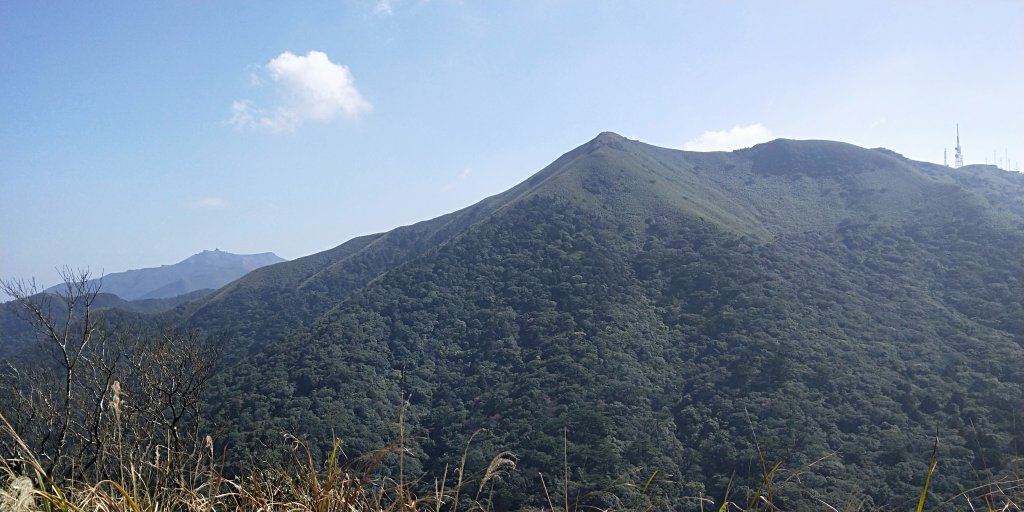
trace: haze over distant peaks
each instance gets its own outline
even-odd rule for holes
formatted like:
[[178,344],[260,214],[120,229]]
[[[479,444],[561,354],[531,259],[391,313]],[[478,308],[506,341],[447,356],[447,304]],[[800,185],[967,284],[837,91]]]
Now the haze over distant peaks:
[[[286,260],[270,252],[255,254],[234,254],[216,249],[211,251],[205,250],[175,264],[152,268],[138,269],[104,275],[102,281],[101,292],[110,293],[126,300],[169,298],[204,289],[217,289],[255,269]],[[60,286],[46,290],[52,292],[59,291]]]

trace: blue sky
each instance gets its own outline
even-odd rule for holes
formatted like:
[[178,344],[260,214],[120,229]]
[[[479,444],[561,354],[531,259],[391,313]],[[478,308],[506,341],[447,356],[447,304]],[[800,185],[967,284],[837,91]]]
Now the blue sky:
[[206,248],[242,253],[271,251],[290,259],[327,249],[358,235],[382,231],[456,210],[515,185],[565,152],[607,130],[657,145],[702,150],[742,147],[773,138],[834,139],[869,147],[884,146],[916,159],[941,163],[944,148],[951,152],[958,122],[968,164],[1009,156],[1015,169],[1024,155],[1024,1],[692,2],[363,0],[319,2],[0,2],[0,277],[56,283],[55,266],[89,267],[95,274],[173,263]]

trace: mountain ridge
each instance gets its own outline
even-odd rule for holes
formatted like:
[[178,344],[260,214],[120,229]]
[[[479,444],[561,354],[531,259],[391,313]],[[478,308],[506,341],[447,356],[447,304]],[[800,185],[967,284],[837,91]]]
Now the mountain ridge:
[[[334,302],[383,273],[422,255],[436,245],[451,240],[451,234],[469,227],[508,206],[538,193],[565,196],[564,189],[572,190],[571,196],[582,192],[590,195],[611,183],[606,173],[597,172],[588,177],[575,171],[573,161],[592,157],[604,148],[635,157],[637,152],[649,159],[642,165],[657,179],[677,179],[679,174],[663,161],[684,162],[682,167],[689,170],[690,189],[707,191],[707,181],[713,181],[717,204],[730,204],[731,212],[701,206],[695,192],[683,196],[696,205],[697,217],[706,217],[740,233],[767,240],[778,234],[764,228],[765,223],[787,232],[836,229],[849,206],[838,190],[851,183],[829,183],[823,186],[799,174],[776,173],[769,175],[762,189],[751,191],[742,189],[740,180],[749,181],[756,172],[754,159],[736,161],[735,156],[754,155],[770,150],[792,151],[794,147],[830,148],[867,155],[870,161],[894,163],[904,168],[904,172],[937,186],[966,184],[960,176],[950,178],[952,169],[834,141],[804,141],[781,139],[730,152],[690,152],[658,147],[625,138],[613,132],[603,132],[595,138],[568,152],[516,186],[452,213],[380,233],[357,237],[332,249],[296,260],[295,266],[306,265],[301,278],[280,279],[292,264],[257,271],[253,275],[178,311],[177,316],[199,326],[208,326],[202,316],[221,317],[219,308],[274,311],[284,306],[275,299],[262,304],[256,297],[267,299],[265,291],[304,290],[303,297],[289,295],[288,299],[302,302],[318,315],[327,311]],[[968,166],[963,169],[985,175],[998,174],[1006,185],[1022,185],[1024,178],[981,166]],[[792,205],[777,206],[794,187],[801,188],[803,204],[795,211]],[[229,303],[235,289],[244,289],[249,299],[243,304],[218,304],[226,299]],[[1017,201],[1011,210],[1024,216],[1024,199],[1004,196],[1000,200],[1005,204]],[[378,261],[375,251],[386,253],[396,248],[400,254],[390,262]],[[241,336],[254,341],[251,348],[263,346],[255,327]],[[307,323],[297,319],[284,331],[276,332],[275,337]],[[628,212],[634,224],[638,224],[637,212]],[[652,163],[647,152],[659,153]],[[259,284],[262,278],[275,283]],[[873,190],[870,185],[857,193]],[[691,208],[682,208],[683,212],[694,213]],[[554,183],[568,178],[571,183]],[[676,207],[661,216],[669,216]],[[723,192],[733,197],[722,198]]]

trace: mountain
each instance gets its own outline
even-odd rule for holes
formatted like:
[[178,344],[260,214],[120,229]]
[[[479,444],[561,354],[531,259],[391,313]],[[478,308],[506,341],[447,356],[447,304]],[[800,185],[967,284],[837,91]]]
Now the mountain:
[[700,506],[694,497],[748,499],[773,464],[775,505],[792,510],[820,510],[823,503],[893,509],[915,506],[937,435],[939,464],[929,491],[942,500],[1016,474],[1024,426],[1017,416],[1024,402],[1024,176],[981,165],[957,169],[909,160],[891,151],[827,141],[778,140],[733,152],[696,153],[660,148],[604,132],[510,190],[440,218],[352,240],[329,251],[254,271],[228,286],[166,314],[175,321],[201,329],[224,345],[227,360],[207,402],[211,418],[226,433],[219,444],[237,457],[292,457],[282,432],[306,437],[319,455],[328,453],[336,436],[349,457],[385,446],[396,437],[399,412],[405,402],[406,476],[422,470],[439,476],[466,456],[466,475],[482,474],[492,456],[508,449],[518,456],[517,469],[493,487],[496,511],[546,505],[544,490],[564,488],[583,506],[674,509]]
[[499,510],[542,504],[539,472],[560,489],[564,432],[571,488],[593,506],[603,506],[602,489],[656,475],[646,496],[620,488],[619,499],[643,501],[723,494],[749,492],[761,481],[762,465],[784,460],[775,493],[785,508],[820,509],[818,499],[837,504],[859,499],[870,508],[904,508],[916,501],[938,428],[940,469],[933,478],[932,491],[947,497],[1012,472],[1024,431],[1015,413],[1024,407],[1024,263],[1024,177],[982,165],[952,169],[837,142],[778,140],[735,152],[695,153],[659,148],[606,133],[561,157],[521,185],[461,211],[386,233],[354,239],[330,251],[257,271],[175,314],[225,341],[234,357],[215,387],[211,410],[228,431],[224,444],[239,453],[272,456],[284,431],[305,435],[325,451],[337,435],[350,455],[384,446],[393,438],[402,398],[409,400],[406,430],[421,468],[438,473],[456,464],[473,433],[484,429],[468,452],[469,466],[478,470],[503,449],[517,453],[519,470],[496,488]]
[[[205,250],[175,264],[108,274],[102,277],[102,292],[113,294],[128,301],[143,299],[165,299],[183,295],[200,290],[219,288],[255,269],[286,261],[272,253],[265,253],[246,255],[234,254],[217,250],[211,251]],[[59,285],[45,291],[53,293],[60,291]]]

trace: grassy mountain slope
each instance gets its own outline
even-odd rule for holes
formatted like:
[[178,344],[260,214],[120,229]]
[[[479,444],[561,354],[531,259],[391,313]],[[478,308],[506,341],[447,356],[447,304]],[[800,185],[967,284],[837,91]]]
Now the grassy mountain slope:
[[[258,271],[205,301],[190,315],[203,326],[247,322],[241,346],[259,350],[227,371],[212,402],[229,431],[226,442],[237,453],[272,453],[283,432],[298,432],[325,444],[338,434],[350,454],[382,446],[394,435],[398,404],[408,397],[410,435],[421,464],[438,473],[457,459],[472,433],[482,428],[469,459],[477,467],[505,448],[519,454],[519,471],[499,487],[500,508],[516,508],[542,496],[538,471],[559,488],[563,429],[567,429],[570,480],[577,491],[608,488],[623,478],[641,482],[658,470],[648,495],[618,487],[616,494],[635,503],[708,493],[721,497],[735,471],[735,493],[755,487],[762,471],[758,446],[768,464],[784,459],[778,498],[785,508],[819,508],[818,498],[838,506],[855,497],[874,507],[911,507],[926,469],[933,436],[938,427],[941,463],[932,490],[943,497],[1011,471],[1024,433],[1015,414],[1024,407],[1024,308],[1024,178],[981,166],[956,170],[910,161],[889,152],[830,142],[780,140],[732,153],[687,153],[648,146],[607,133],[567,154],[520,186],[455,214],[346,244],[328,253]],[[593,492],[583,499],[600,507],[606,495]]]
[[475,225],[539,190],[557,189],[559,185],[548,183],[549,177],[556,182],[563,179],[566,167],[603,145],[608,138],[616,145],[621,137],[614,134],[604,134],[591,144],[567,153],[527,181],[505,192],[488,198],[463,210],[384,233],[358,237],[330,250],[255,271],[201,301],[185,305],[172,314],[177,320],[202,329],[228,344],[228,353],[236,359],[309,324],[312,320],[345,299],[349,294],[388,272],[443,245]]

